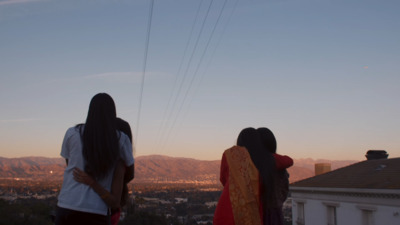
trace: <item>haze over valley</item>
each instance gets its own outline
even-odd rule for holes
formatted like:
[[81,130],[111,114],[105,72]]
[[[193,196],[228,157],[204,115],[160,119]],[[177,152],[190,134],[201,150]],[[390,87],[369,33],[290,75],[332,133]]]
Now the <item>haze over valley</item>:
[[[148,156],[140,156],[135,159],[135,178],[133,183],[187,183],[210,184],[219,184],[219,178],[220,160],[200,160],[189,158],[172,157],[159,155],[150,155]],[[35,180],[62,181],[65,164],[64,159],[60,158],[32,157],[12,158],[0,157],[0,175],[1,179],[23,180]],[[326,160],[322,159],[316,160],[308,158],[306,159],[294,159],[294,165],[288,171],[290,175],[290,182],[293,182],[310,177],[314,175],[314,164],[323,162],[332,164],[332,170],[358,162],[350,160]]]

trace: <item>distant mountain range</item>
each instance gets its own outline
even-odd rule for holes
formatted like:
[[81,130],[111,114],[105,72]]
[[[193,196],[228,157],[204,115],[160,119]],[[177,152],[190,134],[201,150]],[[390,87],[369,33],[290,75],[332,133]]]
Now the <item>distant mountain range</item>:
[[[134,183],[192,183],[215,184],[219,183],[219,176],[220,160],[215,160],[210,161],[206,160],[199,160],[188,158],[173,157],[157,155],[151,155],[149,156],[140,156],[135,158],[135,176]],[[65,160],[61,158],[31,157],[13,158],[8,158],[0,157],[0,179],[31,179],[40,180],[44,179],[51,180],[62,180],[65,166]],[[307,159],[294,159],[294,166],[288,169],[290,176],[290,182],[294,182],[300,180],[310,177],[314,175],[314,167],[315,163],[331,163],[332,170],[358,162],[347,160],[340,161],[336,160],[314,160],[309,158]]]

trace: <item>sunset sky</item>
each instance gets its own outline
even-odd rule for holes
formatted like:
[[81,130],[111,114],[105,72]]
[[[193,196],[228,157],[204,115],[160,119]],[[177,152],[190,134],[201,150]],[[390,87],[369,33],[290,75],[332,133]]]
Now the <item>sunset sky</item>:
[[279,153],[298,158],[364,160],[366,151],[373,149],[383,149],[389,153],[389,158],[400,156],[400,0],[157,0],[151,9],[151,0],[0,0],[0,157],[46,156],[59,157],[63,137],[68,128],[85,121],[90,100],[96,93],[105,92],[112,96],[116,104],[118,116],[128,121],[131,125],[135,140],[136,156],[155,154],[210,160],[220,159],[224,150],[234,145],[240,130],[246,127],[268,127],[276,134]]

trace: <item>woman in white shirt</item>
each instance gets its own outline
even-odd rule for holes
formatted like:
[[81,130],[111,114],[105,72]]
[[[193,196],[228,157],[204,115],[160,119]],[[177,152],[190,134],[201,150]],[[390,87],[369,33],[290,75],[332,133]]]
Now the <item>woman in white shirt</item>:
[[121,160],[127,167],[132,166],[134,162],[132,151],[132,145],[129,139],[124,133],[117,131],[116,126],[116,111],[113,99],[107,93],[99,93],[92,98],[85,124],[80,124],[67,130],[62,145],[61,156],[66,159],[67,166],[64,172],[64,178],[62,188],[58,197],[56,220],[56,225],[72,224],[77,225],[81,224],[106,225],[110,225],[110,215],[109,208],[102,198],[90,186],[75,181],[73,177],[73,172],[76,167],[85,172],[95,179],[98,184],[110,192],[115,168]]

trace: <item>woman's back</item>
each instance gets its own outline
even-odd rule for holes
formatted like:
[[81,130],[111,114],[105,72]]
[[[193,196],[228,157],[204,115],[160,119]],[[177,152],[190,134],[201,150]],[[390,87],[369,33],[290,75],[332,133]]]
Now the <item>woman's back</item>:
[[[58,198],[58,206],[61,207],[74,210],[92,213],[106,215],[108,207],[96,192],[88,186],[74,181],[73,176],[73,171],[74,167],[84,170],[85,162],[82,152],[83,148],[79,128],[77,127],[72,127],[67,130],[62,147],[61,155],[69,161],[64,173],[64,179],[62,188]],[[118,132],[119,140],[119,146],[118,150],[115,154],[124,161],[126,165],[133,165],[132,148],[129,139],[126,135],[121,132]],[[111,190],[111,185],[114,171],[113,167],[102,179],[98,179],[97,182],[102,186],[109,191]]]

